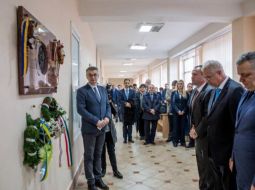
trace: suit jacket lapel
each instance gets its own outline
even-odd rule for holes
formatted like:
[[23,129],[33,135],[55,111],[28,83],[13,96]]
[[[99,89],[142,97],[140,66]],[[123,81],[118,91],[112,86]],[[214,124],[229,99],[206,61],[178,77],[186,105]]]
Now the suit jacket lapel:
[[[254,105],[255,103],[255,96],[254,94],[250,97],[248,101],[245,101],[248,91],[247,91],[243,97],[242,98],[239,104],[237,112],[236,123],[236,128],[240,122],[241,122],[244,117],[243,117],[251,107],[251,105]],[[246,107],[243,107],[244,106]]]
[[214,98],[215,94],[215,90],[213,91],[214,95],[212,96],[211,97],[209,103],[209,107],[210,105],[209,109],[208,116],[217,108],[217,106],[221,101],[224,97],[227,92],[229,86],[230,80],[229,78],[228,80],[221,91],[220,95],[219,96],[216,101],[215,101],[213,105],[212,106],[212,102]]

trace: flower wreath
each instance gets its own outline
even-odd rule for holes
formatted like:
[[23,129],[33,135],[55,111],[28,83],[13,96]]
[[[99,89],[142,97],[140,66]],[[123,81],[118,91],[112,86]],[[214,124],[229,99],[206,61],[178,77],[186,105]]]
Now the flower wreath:
[[27,127],[24,132],[24,147],[23,145],[24,153],[24,164],[36,170],[39,163],[43,163],[40,170],[41,181],[47,178],[49,164],[52,157],[53,149],[51,138],[53,137],[59,139],[59,147],[60,151],[59,158],[59,165],[61,168],[61,158],[62,154],[61,139],[61,135],[64,134],[65,138],[66,151],[67,157],[67,163],[68,167],[72,166],[72,154],[70,142],[70,137],[66,121],[63,116],[67,113],[63,109],[57,102],[54,98],[50,97],[46,97],[43,101],[41,108],[41,118],[37,118],[35,121],[28,113],[26,117],[27,121]]

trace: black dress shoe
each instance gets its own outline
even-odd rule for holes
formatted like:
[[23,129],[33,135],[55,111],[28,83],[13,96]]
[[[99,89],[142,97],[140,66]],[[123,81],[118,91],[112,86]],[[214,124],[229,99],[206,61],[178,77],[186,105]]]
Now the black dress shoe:
[[167,139],[166,142],[171,142],[172,140],[171,139]]
[[95,186],[105,190],[109,190],[109,187],[105,184],[101,178],[99,180],[98,178],[95,182]]
[[88,184],[88,190],[98,190],[98,188],[94,185],[96,184]]
[[132,140],[128,140],[129,143],[134,143],[134,141]]
[[125,144],[128,142],[125,140],[122,142]]
[[177,143],[173,143],[173,146],[176,147],[177,147],[178,144]]
[[117,170],[115,171],[113,171],[113,175],[118,178],[121,179],[123,178],[123,175]]
[[144,145],[148,145],[150,143],[144,142]]
[[155,142],[150,143],[153,145],[156,145]]

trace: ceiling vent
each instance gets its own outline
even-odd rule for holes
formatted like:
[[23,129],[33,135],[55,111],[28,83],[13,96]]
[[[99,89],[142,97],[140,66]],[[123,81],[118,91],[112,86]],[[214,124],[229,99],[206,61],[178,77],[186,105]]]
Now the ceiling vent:
[[164,25],[164,23],[141,23],[139,26],[139,32],[159,32]]

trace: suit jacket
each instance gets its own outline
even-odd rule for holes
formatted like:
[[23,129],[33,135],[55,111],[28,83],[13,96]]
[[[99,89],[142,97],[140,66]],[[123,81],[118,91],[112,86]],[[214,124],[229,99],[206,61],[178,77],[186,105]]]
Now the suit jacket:
[[[120,119],[126,123],[131,124],[133,124],[135,120],[135,116],[136,102],[135,91],[131,89],[129,89],[129,93],[127,98],[125,92],[125,89],[122,89],[119,94],[119,95],[120,113],[122,118]],[[125,107],[125,103],[127,102],[131,104],[131,108],[129,108]]]
[[[207,117],[207,132],[209,147],[209,155],[214,161],[218,165],[224,165],[228,164],[229,158],[230,160],[233,144],[234,133],[235,125],[236,113],[237,107],[244,90],[240,84],[229,78],[221,91],[221,93],[212,107],[209,111]],[[215,92],[214,89],[210,94],[209,107],[211,103]]]
[[250,189],[252,183],[255,185],[255,94],[250,98],[246,102],[245,99],[247,95],[247,91],[242,97],[240,101],[236,117],[235,132],[233,151],[233,158],[236,166],[237,172],[237,181],[238,185],[244,189]]
[[[97,87],[101,97],[100,103],[95,97],[95,94],[93,90],[89,84],[87,84],[77,90],[77,110],[80,115],[81,115],[82,119],[82,133],[89,133],[94,134],[98,132],[99,131],[96,126],[96,125],[98,121],[107,117],[111,120],[111,113],[110,106],[108,101],[108,97],[106,89],[103,87],[98,85]],[[106,129],[104,128],[101,130],[103,131]]]
[[184,111],[184,115],[186,115],[188,111],[188,100],[189,98],[188,93],[186,97],[181,96],[180,98],[180,96],[178,92],[179,91],[173,91],[171,97],[171,112],[176,115],[178,115],[178,111]]
[[[210,93],[212,89],[210,85],[206,84],[205,85],[199,93],[193,103],[193,107],[191,107],[192,102],[190,102],[189,107],[189,108],[191,115],[191,124],[194,125],[196,133],[197,133],[199,139],[206,137],[207,133],[207,126],[205,120],[206,120],[208,103],[209,99],[208,93]],[[194,92],[192,92],[190,100],[192,101],[194,94]]]
[[[144,111],[142,118],[145,120],[157,120],[161,117],[159,117],[160,111],[160,99],[158,95],[154,93],[153,96],[153,101],[151,101],[151,98],[150,93],[148,93],[144,95],[143,99],[143,103],[142,103]],[[151,114],[149,111],[150,109],[154,109],[155,111],[155,115]]]
[[118,100],[118,95],[119,91],[116,89],[111,89],[110,93],[112,98],[112,102],[115,104],[117,104]]

